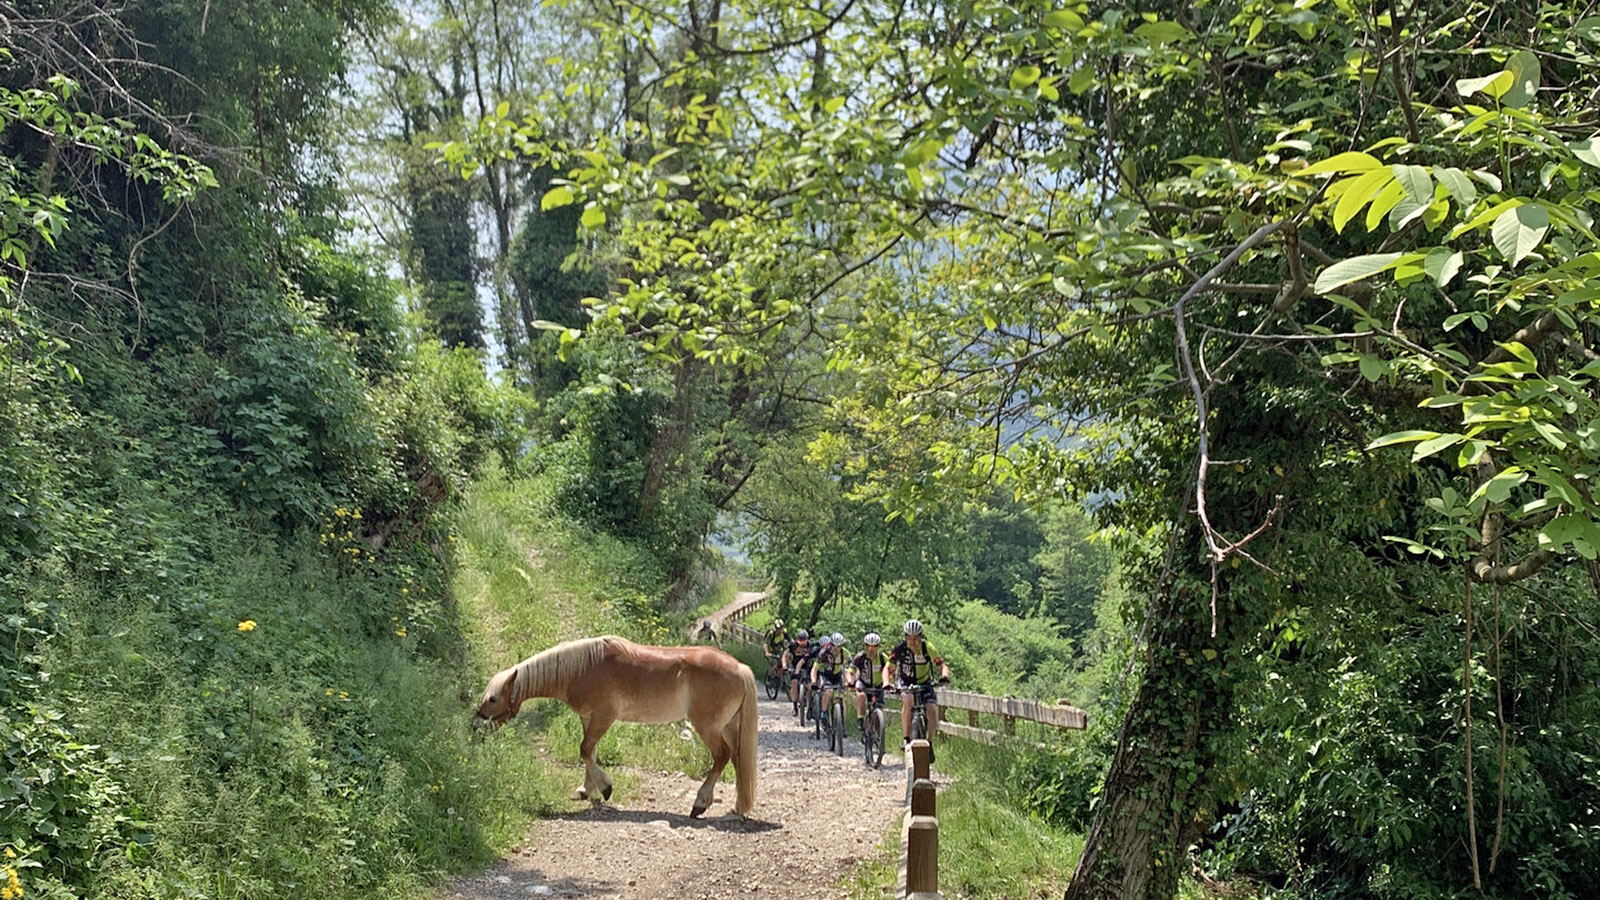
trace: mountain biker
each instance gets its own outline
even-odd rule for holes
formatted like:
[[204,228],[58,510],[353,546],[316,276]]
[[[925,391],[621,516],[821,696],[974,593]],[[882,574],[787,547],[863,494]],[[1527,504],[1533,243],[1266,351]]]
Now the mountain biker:
[[783,618],[777,618],[774,622],[772,628],[765,634],[763,649],[768,662],[769,669],[776,665],[782,654],[789,639]]
[[816,653],[816,648],[810,643],[808,630],[800,628],[795,635],[795,639],[787,645],[781,658],[782,664],[789,677],[789,694],[792,702],[797,703],[799,698],[799,685],[804,668]]
[[925,638],[922,625],[917,619],[910,619],[903,626],[904,639],[888,654],[888,660],[883,669],[883,681],[888,684],[893,667],[899,686],[913,694],[902,703],[903,750],[909,742],[912,712],[915,697],[923,698],[929,730],[930,751],[938,716],[933,670],[935,666],[939,667],[941,681],[948,682],[950,675],[948,667]]
[[841,634],[835,633],[822,638],[822,645],[812,664],[811,681],[814,689],[820,686],[823,691],[821,709],[826,711],[831,709],[831,701],[835,690],[842,689],[843,670],[846,664],[846,658]]
[[858,725],[864,717],[869,692],[876,691],[880,697],[884,683],[881,673],[887,667],[888,661],[881,648],[881,638],[876,632],[868,632],[864,638],[864,649],[850,661],[851,682],[856,690],[855,703]]

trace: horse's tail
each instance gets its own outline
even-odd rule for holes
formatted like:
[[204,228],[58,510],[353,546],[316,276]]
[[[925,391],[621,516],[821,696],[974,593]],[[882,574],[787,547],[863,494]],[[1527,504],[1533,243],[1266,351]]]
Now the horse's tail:
[[736,735],[733,748],[736,773],[737,797],[734,810],[740,815],[746,815],[753,809],[756,798],[759,713],[755,678],[750,668],[740,663],[739,670],[743,682],[744,696],[739,710]]

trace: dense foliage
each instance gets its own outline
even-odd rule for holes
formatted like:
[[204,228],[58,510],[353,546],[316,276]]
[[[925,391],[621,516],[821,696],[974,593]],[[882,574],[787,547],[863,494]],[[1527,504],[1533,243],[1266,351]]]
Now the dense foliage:
[[[446,154],[465,167],[510,151],[568,169],[541,201],[550,210],[577,204],[624,276],[598,306],[590,335],[627,335],[679,374],[708,366],[761,367],[796,333],[827,336],[832,409],[805,456],[828,473],[794,497],[880,498],[896,516],[938,520],[952,489],[997,482],[1032,497],[1082,497],[1128,544],[1123,567],[1141,597],[1138,670],[1070,897],[1169,897],[1196,846],[1223,872],[1305,893],[1581,895],[1593,893],[1595,783],[1580,762],[1593,755],[1595,694],[1585,672],[1600,589],[1595,557],[1594,121],[1595,21],[1573,6],[1156,5],[1143,11],[1075,4],[856,4],[787,11],[693,0],[652,10],[572,3],[605,42],[567,56],[579,91],[610,84],[622,123],[593,133],[576,154],[537,117],[491,122]],[[820,571],[844,557],[834,551],[804,565]]]
[[[249,5],[178,4],[85,8],[53,19],[54,6],[5,11],[7,54],[0,72],[5,238],[0,285],[0,781],[0,845],[21,896],[270,896],[307,884],[332,897],[410,892],[413,878],[488,857],[518,816],[549,802],[538,779],[506,777],[530,765],[504,748],[468,747],[454,694],[470,677],[447,585],[452,535],[435,514],[482,462],[520,449],[519,405],[485,379],[480,359],[406,327],[392,285],[370,260],[341,249],[334,225],[339,197],[319,163],[329,91],[341,78],[348,29],[381,11],[372,3]],[[485,799],[484,785],[526,784]]]
[[[497,656],[558,636],[545,598],[593,575],[621,592],[589,625],[655,637],[698,601],[719,530],[773,581],[778,614],[852,636],[915,615],[928,622],[968,687],[1078,701],[1096,724],[1085,740],[972,767],[972,804],[1075,855],[1051,828],[1085,831],[1069,898],[1169,898],[1193,869],[1241,889],[1303,897],[1592,897],[1600,870],[1600,385],[1598,19],[1574,4],[1159,2],[1147,6],[875,0],[779,7],[747,0],[232,3],[0,4],[0,757],[0,844],[29,894],[262,896],[310,886],[349,897],[401,891],[401,879],[479,858],[544,799],[537,786],[486,797],[480,786],[533,764],[464,740],[452,701],[488,641]],[[541,520],[599,548],[564,581],[528,573],[535,548],[515,543]],[[510,638],[464,623],[449,587],[476,580]],[[458,558],[444,512],[485,468],[497,471],[459,510],[473,550]]]

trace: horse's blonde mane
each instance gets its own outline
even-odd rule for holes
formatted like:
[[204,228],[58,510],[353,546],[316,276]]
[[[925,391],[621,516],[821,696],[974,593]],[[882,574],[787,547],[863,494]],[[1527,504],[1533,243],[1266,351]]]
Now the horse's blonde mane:
[[516,676],[513,689],[513,702],[519,703],[531,697],[549,697],[564,698],[570,685],[603,659],[608,645],[620,647],[626,642],[615,636],[608,636],[580,639],[566,642],[538,653],[515,666]]

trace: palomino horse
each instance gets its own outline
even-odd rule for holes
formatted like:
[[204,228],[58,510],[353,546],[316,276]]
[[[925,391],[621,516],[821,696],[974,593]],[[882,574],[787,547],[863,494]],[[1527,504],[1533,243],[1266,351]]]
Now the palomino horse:
[[575,795],[596,802],[610,798],[613,782],[595,760],[596,746],[615,721],[661,724],[688,718],[711,754],[712,766],[694,801],[690,816],[699,817],[713,802],[714,786],[731,759],[736,767],[736,814],[746,815],[755,805],[758,719],[755,679],[750,669],[723,651],[708,647],[663,647],[638,645],[620,637],[608,636],[566,642],[544,651],[492,676],[475,715],[475,725],[501,724],[515,716],[524,701],[544,696],[564,701],[579,715],[584,731],[580,753],[586,768],[584,782]]

